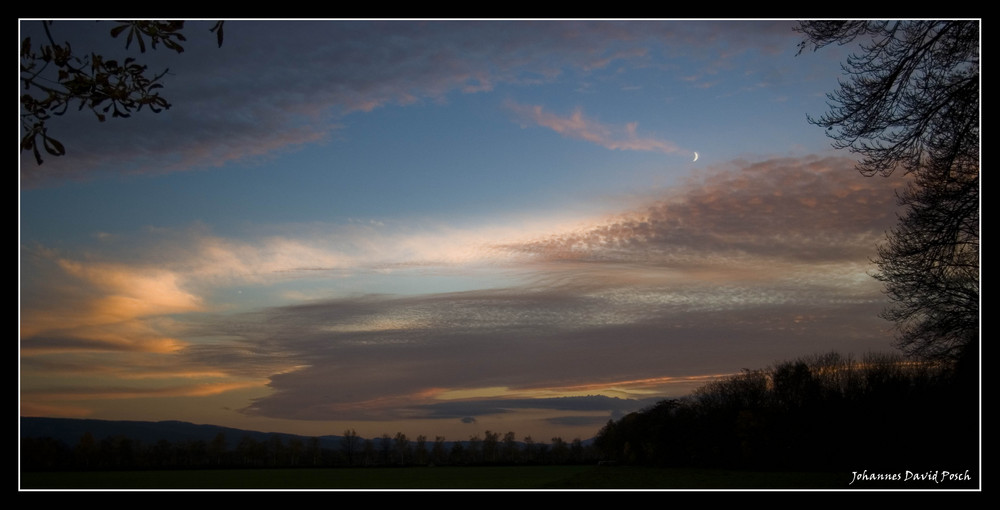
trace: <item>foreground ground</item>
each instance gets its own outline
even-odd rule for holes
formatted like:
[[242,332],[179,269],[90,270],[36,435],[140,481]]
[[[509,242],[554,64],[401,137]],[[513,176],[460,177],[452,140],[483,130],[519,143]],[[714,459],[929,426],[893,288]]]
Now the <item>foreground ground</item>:
[[977,486],[949,485],[895,482],[891,487],[872,483],[851,485],[852,473],[816,473],[754,472],[690,469],[666,469],[587,466],[385,468],[359,469],[286,469],[166,471],[78,472],[35,472],[21,473],[20,484],[21,489],[466,489],[819,489],[870,489],[874,488],[909,489],[923,488],[942,489],[969,489]]

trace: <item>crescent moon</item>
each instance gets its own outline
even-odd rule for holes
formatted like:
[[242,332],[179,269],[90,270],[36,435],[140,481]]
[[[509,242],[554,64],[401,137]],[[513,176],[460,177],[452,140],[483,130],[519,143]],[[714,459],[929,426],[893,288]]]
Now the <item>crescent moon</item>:
[[696,152],[694,152],[694,156],[692,162],[696,162],[699,158],[699,154]]

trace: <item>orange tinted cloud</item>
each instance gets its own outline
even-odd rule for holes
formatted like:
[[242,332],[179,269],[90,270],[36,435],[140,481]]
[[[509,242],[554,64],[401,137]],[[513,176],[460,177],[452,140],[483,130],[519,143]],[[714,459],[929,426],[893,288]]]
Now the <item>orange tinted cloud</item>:
[[190,397],[204,397],[244,389],[262,387],[262,381],[237,381],[191,385],[144,388],[133,387],[127,388],[104,387],[51,389],[22,391],[21,398],[34,403],[52,401],[70,401],[128,399],[135,398]]
[[73,404],[46,404],[35,402],[20,402],[20,416],[28,417],[33,416],[52,416],[68,418],[82,418],[91,415],[93,411],[89,408]]
[[[201,299],[180,287],[177,275],[169,271],[112,264],[91,264],[65,259],[57,259],[46,277],[50,279],[50,294],[22,304],[21,323],[22,352],[27,353],[64,349],[139,350],[151,352],[171,352],[180,349],[184,343],[161,330],[164,323],[150,320],[159,316],[201,310]],[[75,338],[75,344],[60,339]]]

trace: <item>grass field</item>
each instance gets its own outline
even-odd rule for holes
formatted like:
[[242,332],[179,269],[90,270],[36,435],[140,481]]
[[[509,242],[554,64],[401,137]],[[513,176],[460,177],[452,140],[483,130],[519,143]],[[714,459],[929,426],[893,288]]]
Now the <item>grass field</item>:
[[164,471],[78,472],[21,472],[20,489],[169,489],[188,490],[211,489],[484,489],[541,489],[545,490],[620,489],[848,489],[849,474],[775,473],[685,469],[666,469],[619,467],[582,466],[388,468],[375,469],[280,469]]

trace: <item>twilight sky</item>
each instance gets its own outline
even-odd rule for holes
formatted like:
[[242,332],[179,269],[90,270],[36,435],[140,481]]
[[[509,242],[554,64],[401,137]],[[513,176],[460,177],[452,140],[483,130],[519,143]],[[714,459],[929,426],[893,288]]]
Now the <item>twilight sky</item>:
[[[185,421],[312,435],[339,434],[348,426],[367,438],[395,432],[460,439],[491,430],[548,440],[592,437],[606,421],[666,397],[683,395],[713,377],[833,349],[844,354],[892,350],[892,325],[876,317],[885,304],[868,259],[895,219],[897,178],[865,178],[853,169],[854,155],[833,151],[822,129],[805,120],[823,113],[849,48],[834,47],[795,56],[800,38],[789,21],[529,22],[469,21],[228,21],[220,49],[207,22],[188,22],[184,54],[161,49],[140,55],[154,73],[169,68],[162,93],[174,107],[101,123],[89,111],[71,111],[49,123],[49,133],[66,145],[67,155],[37,164],[27,152],[20,160],[20,414],[26,416]],[[125,57],[124,41],[109,38],[114,22],[61,21],[51,26],[55,41]],[[41,38],[39,21],[20,21],[21,37]]]

